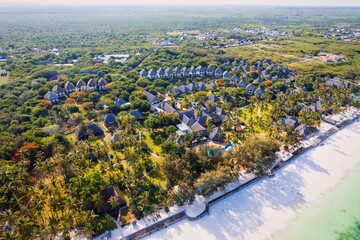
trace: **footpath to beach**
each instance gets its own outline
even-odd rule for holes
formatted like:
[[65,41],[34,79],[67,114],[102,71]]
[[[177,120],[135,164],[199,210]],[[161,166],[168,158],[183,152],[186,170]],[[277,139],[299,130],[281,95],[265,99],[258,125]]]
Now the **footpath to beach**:
[[[355,165],[360,163],[360,150],[359,146],[360,138],[360,122],[355,118],[358,111],[353,109],[346,113],[333,117],[341,120],[337,128],[333,125],[323,122],[318,133],[305,140],[300,145],[289,152],[280,152],[278,162],[286,162],[286,165],[273,171],[276,176],[256,178],[252,175],[244,174],[239,176],[239,181],[229,185],[225,192],[219,192],[207,199],[198,196],[194,206],[177,207],[165,216],[159,216],[159,227],[155,228],[157,221],[152,218],[139,220],[138,225],[112,230],[112,239],[122,239],[121,235],[128,239],[134,239],[141,236],[145,239],[194,239],[198,240],[207,239],[252,239],[256,240],[271,239],[279,232],[285,229],[305,207],[336,185]],[[145,234],[135,235],[142,229],[149,229],[152,234]],[[341,121],[345,125],[350,122],[350,118],[356,120],[337,132],[341,125]],[[174,215],[179,217],[174,221],[170,222],[165,220]],[[292,156],[307,149],[309,149],[296,157]],[[155,225],[152,230],[142,224],[150,226]]]

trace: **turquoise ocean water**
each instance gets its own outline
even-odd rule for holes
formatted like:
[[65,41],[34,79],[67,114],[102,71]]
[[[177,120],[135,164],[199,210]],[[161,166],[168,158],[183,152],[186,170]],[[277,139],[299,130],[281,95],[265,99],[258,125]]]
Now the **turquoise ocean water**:
[[278,240],[356,240],[360,240],[360,164],[352,170],[332,189],[306,208],[304,210],[289,226],[286,230],[273,239]]

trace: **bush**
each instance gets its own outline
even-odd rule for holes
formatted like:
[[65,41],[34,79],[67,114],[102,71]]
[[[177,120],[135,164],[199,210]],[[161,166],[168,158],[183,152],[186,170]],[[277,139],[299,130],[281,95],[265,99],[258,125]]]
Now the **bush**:
[[65,103],[70,104],[74,104],[75,103],[75,99],[71,98],[68,98],[65,102]]
[[92,102],[86,102],[82,104],[82,106],[85,110],[89,110],[94,108],[94,103]]
[[74,113],[79,112],[79,110],[78,106],[74,105],[68,105],[67,109],[68,109],[70,113]]
[[170,125],[170,126],[166,128],[166,135],[169,136],[176,132],[177,128],[173,125]]
[[172,125],[179,124],[181,121],[178,114],[174,113],[163,113],[159,115],[159,119],[162,126],[168,126]]
[[89,99],[93,102],[98,102],[100,99],[101,95],[97,92],[92,92],[91,94],[90,92]]
[[181,153],[180,147],[174,142],[170,141],[168,141],[164,142],[161,146],[162,152],[166,154],[173,155],[180,155]]
[[132,109],[137,109],[141,112],[146,112],[150,111],[151,107],[151,104],[146,100],[139,99],[135,99],[131,104]]
[[164,141],[166,139],[163,138],[159,135],[155,137],[157,138],[154,139],[154,144],[159,145],[161,145]]
[[69,97],[72,98],[80,98],[80,99],[84,98],[88,96],[88,93],[83,91],[79,91],[81,92],[74,92],[69,94]]
[[163,131],[155,131],[150,134],[151,139],[155,140],[156,138],[156,137],[160,136],[162,138],[166,138],[166,133]]
[[159,127],[160,127],[160,121],[156,116],[152,115],[149,118],[144,121],[144,126],[148,129],[155,129]]
[[112,230],[116,228],[116,224],[113,221],[109,216],[106,215],[102,217],[99,217],[96,219],[98,224],[95,225],[94,230],[94,235],[97,236],[102,234],[109,230]]

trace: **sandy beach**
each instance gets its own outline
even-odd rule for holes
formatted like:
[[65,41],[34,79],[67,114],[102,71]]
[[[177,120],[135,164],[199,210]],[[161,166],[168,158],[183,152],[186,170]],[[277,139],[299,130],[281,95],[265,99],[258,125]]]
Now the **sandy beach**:
[[275,172],[275,177],[262,179],[245,188],[214,205],[210,209],[210,214],[196,221],[191,222],[184,220],[143,238],[147,240],[168,239],[194,239],[198,240],[227,239],[248,239],[253,240],[272,239],[289,226],[304,209],[331,189],[345,177],[350,170],[360,163],[360,122],[356,121],[333,135],[326,140],[319,146],[303,154],[281,169]]

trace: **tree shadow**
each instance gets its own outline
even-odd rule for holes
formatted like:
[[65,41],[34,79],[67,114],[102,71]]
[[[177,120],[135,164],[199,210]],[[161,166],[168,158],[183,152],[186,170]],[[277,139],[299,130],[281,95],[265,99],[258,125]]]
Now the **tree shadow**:
[[[233,239],[235,235],[239,239],[244,239],[246,235],[255,230],[259,227],[264,224],[263,214],[264,208],[270,208],[276,210],[290,208],[294,211],[298,211],[304,205],[305,201],[300,191],[301,187],[304,186],[304,181],[298,172],[306,171],[308,167],[316,171],[325,172],[319,166],[302,163],[305,165],[295,168],[283,169],[280,175],[272,178],[265,178],[232,195],[225,199],[220,203],[215,205],[210,208],[210,214],[194,222],[181,222],[171,226],[171,231],[167,230],[162,231],[149,236],[150,239],[172,239],[176,236],[181,236],[184,231],[189,231],[189,228],[200,229],[206,232],[206,236],[211,236],[210,239]],[[161,237],[157,236],[159,233]]]
[[[281,169],[275,172],[275,177],[271,178],[264,178],[231,195],[220,202],[210,207],[210,214],[194,222],[182,221],[173,225],[167,229],[150,235],[147,239],[178,239],[186,235],[188,239],[245,239],[260,227],[265,224],[264,214],[270,210],[275,210],[290,209],[295,212],[301,211],[305,206],[306,201],[301,191],[308,183],[304,173],[312,172],[316,172],[329,175],[329,171],[312,160],[316,157],[321,156],[325,153],[330,154],[329,149],[339,152],[342,156],[348,156],[337,144],[341,141],[348,141],[353,138],[353,133],[345,131],[345,134],[340,135],[334,135],[326,140],[326,148],[315,148],[305,153],[294,159],[292,163]],[[355,131],[356,126],[349,129],[360,134],[360,131]],[[315,155],[311,152],[318,149]],[[203,234],[203,238],[199,237],[199,233]],[[274,222],[274,226],[278,223]]]

